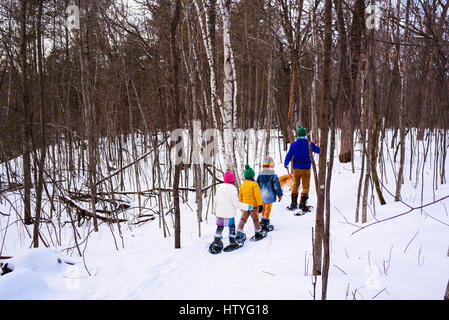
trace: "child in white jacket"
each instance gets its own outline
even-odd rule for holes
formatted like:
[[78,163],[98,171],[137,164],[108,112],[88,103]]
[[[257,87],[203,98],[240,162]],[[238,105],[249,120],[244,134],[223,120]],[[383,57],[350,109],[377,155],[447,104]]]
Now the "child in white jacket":
[[225,227],[229,227],[229,235],[230,247],[238,247],[240,244],[236,241],[235,222],[236,210],[252,210],[252,206],[239,201],[237,188],[233,184],[235,177],[231,171],[227,171],[224,175],[224,184],[219,185],[216,190],[216,195],[214,207],[214,214],[217,216],[216,221],[217,227],[213,242],[210,247],[210,252],[214,254],[220,253],[223,247],[222,234]]

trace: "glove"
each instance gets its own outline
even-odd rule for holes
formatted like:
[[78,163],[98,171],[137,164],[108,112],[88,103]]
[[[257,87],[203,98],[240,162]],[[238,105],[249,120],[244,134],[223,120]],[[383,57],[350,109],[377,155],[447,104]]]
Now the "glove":
[[259,205],[258,209],[258,213],[262,213],[263,209],[263,205]]
[[279,198],[278,202],[280,202],[282,198],[282,196],[280,197]]
[[249,211],[253,210],[253,206],[251,205],[248,206],[248,211]]

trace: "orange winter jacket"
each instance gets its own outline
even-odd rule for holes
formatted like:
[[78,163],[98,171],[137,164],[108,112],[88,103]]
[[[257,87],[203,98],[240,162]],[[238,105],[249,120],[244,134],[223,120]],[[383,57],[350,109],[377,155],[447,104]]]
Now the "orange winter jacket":
[[240,202],[242,202],[246,204],[251,205],[255,208],[263,204],[262,199],[261,192],[258,184],[252,179],[246,179],[242,184],[239,191],[239,198]]

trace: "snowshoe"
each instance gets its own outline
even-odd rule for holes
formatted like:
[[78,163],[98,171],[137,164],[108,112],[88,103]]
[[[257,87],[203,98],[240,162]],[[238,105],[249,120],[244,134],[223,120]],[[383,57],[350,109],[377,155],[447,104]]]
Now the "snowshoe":
[[221,253],[221,252],[223,248],[223,243],[220,236],[216,236],[215,235],[214,240],[209,247],[209,252],[212,254],[217,254]]
[[212,254],[217,254],[221,253],[221,252],[223,248],[223,243],[221,242],[217,245],[214,241],[209,247],[209,252]]
[[286,208],[291,211],[298,209],[298,205],[296,204],[292,204],[286,207]]
[[[235,250],[242,247],[244,245],[244,241],[240,242],[239,243],[236,239],[236,236],[229,236],[230,244],[223,249],[223,251],[228,252]],[[246,237],[245,238],[246,240]]]
[[273,230],[274,228],[274,226],[270,224],[270,220],[267,218],[262,218],[260,222],[261,226],[263,231],[267,232],[267,233]]
[[224,252],[230,252],[240,248],[244,245],[244,242],[235,242],[234,244],[230,244],[223,249]]
[[252,236],[250,240],[253,241],[258,241],[263,239],[267,236],[267,232],[263,231],[259,231],[261,232],[256,232],[254,236]]
[[298,211],[294,213],[294,216],[300,216],[304,215],[309,212],[311,212],[311,208],[312,210],[313,206],[307,206],[302,208],[301,207],[301,211]]
[[246,234],[242,232],[239,231],[238,233],[237,231],[236,240],[239,243],[244,243],[246,239]]

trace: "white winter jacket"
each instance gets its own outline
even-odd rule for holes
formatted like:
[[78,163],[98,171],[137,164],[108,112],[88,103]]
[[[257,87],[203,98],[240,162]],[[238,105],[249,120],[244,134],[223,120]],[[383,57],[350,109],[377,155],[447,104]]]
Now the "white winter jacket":
[[216,193],[214,208],[214,212],[217,217],[226,218],[231,218],[236,216],[236,210],[248,210],[250,206],[239,201],[237,188],[232,184],[224,183],[217,186]]

